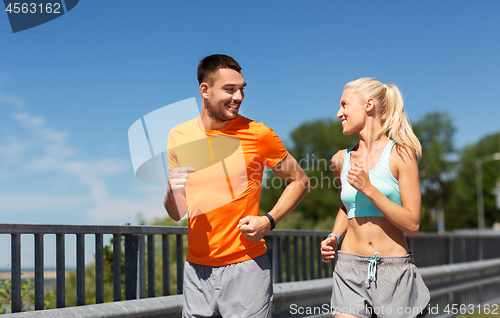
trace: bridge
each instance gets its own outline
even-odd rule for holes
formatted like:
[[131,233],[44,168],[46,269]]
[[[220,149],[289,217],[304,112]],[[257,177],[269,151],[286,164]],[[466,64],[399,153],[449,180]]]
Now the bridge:
[[[9,234],[11,239],[11,307],[13,317],[181,317],[182,303],[182,274],[187,227],[76,225],[0,224],[0,234]],[[407,239],[414,261],[431,292],[428,317],[451,317],[480,310],[500,313],[500,232],[488,232],[420,233]],[[322,264],[319,245],[329,231],[291,230],[274,230],[265,237],[272,266],[272,276],[274,293],[273,306],[273,317],[331,317],[329,305],[333,264]],[[21,236],[32,236],[34,240],[34,312],[21,312]],[[56,235],[56,297],[57,309],[44,309],[44,239],[46,235]],[[67,236],[76,236],[76,307],[66,307],[66,242]],[[104,236],[113,236],[112,255],[112,276],[121,278],[123,267],[124,281],[113,279],[113,302],[105,302],[104,289]],[[95,237],[95,286],[85,286],[85,240],[89,236]],[[95,304],[89,304],[90,300],[85,298],[86,288],[95,288]],[[161,277],[163,293],[156,296],[155,288],[157,275]],[[155,264],[157,251],[161,251],[161,269]]]

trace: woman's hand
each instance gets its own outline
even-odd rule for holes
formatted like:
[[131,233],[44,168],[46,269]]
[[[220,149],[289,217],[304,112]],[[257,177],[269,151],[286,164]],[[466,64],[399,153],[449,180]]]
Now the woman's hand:
[[367,189],[373,185],[370,183],[369,174],[368,172],[365,168],[363,164],[360,164],[357,160],[354,167],[353,167],[348,171],[347,178],[348,183],[357,190],[363,193]]
[[335,256],[335,252],[337,248],[337,239],[335,236],[331,235],[332,236],[328,237],[321,242],[321,249],[322,259],[324,263],[329,263],[332,258],[333,260]]

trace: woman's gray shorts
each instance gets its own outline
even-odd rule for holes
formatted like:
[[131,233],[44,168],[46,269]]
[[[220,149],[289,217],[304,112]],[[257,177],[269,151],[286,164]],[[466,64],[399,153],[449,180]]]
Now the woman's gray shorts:
[[[430,299],[430,294],[411,258],[411,254],[400,257],[382,257],[375,261],[375,258],[346,253],[338,252],[338,257],[333,274],[333,288],[331,302],[332,313],[347,313],[359,317],[366,318],[377,317],[381,318],[388,317],[423,317],[427,311],[427,306]],[[370,270],[372,280],[368,279]]]

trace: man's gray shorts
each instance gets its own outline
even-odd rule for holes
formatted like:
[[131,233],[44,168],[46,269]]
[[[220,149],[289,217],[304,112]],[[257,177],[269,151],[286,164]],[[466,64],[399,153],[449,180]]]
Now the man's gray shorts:
[[366,257],[353,254],[338,252],[338,259],[335,265],[333,276],[333,288],[331,302],[332,311],[336,313],[341,312],[364,318],[377,317],[381,318],[388,317],[424,317],[430,298],[430,294],[411,258],[411,254],[400,257],[382,257],[376,263],[376,273],[374,279],[367,282],[369,264],[375,257]]
[[222,317],[227,318],[231,317],[240,318],[244,317],[271,318],[272,300],[272,288],[270,272],[270,263],[266,253],[256,258],[242,262],[224,266],[214,267],[195,264],[185,261],[183,293],[184,297],[182,318],[199,317]]

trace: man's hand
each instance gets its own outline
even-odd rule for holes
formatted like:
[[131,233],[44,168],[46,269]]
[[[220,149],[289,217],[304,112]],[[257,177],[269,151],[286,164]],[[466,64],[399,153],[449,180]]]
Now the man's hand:
[[182,190],[185,189],[189,174],[195,172],[196,170],[190,166],[188,167],[180,167],[173,169],[169,175],[169,180],[168,180],[170,188],[174,191]]
[[321,249],[322,259],[324,263],[329,263],[332,258],[333,260],[335,256],[335,252],[337,248],[337,239],[335,236],[331,235],[332,236],[328,237],[321,242]]
[[186,213],[188,209],[188,205],[186,201],[185,193],[185,189],[188,178],[190,173],[195,172],[195,169],[191,167],[178,167],[171,171],[169,171],[167,193],[164,199],[164,205],[166,210],[170,217],[176,221],[179,221]]
[[247,216],[239,221],[237,228],[239,228],[241,232],[249,241],[254,242],[259,242],[266,234],[271,228],[270,220],[264,216]]

